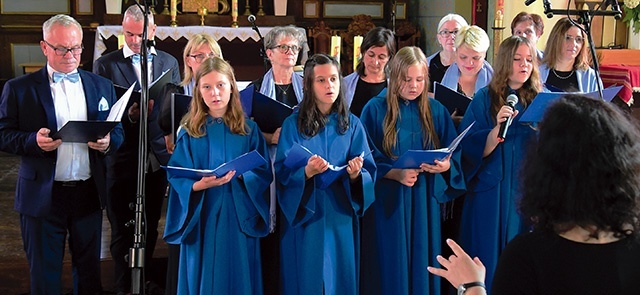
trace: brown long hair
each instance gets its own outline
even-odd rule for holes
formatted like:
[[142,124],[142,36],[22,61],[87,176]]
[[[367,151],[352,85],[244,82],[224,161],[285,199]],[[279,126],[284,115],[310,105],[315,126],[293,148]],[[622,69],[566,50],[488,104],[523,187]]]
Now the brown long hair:
[[511,36],[503,41],[500,46],[497,56],[494,62],[494,74],[489,86],[489,95],[491,99],[491,114],[494,121],[501,107],[506,104],[506,98],[509,94],[509,85],[508,87],[509,78],[513,72],[513,64],[516,51],[520,46],[524,44],[528,46],[532,57],[532,71],[529,78],[517,92],[519,98],[519,102],[526,106],[530,103],[541,90],[542,86],[539,74],[537,54],[535,46],[528,39],[518,36]]
[[400,118],[399,109],[399,102],[402,98],[398,95],[405,79],[409,67],[415,65],[422,67],[425,80],[425,87],[421,95],[416,98],[424,139],[423,147],[426,148],[430,142],[436,148],[440,148],[440,143],[434,127],[428,95],[428,87],[429,83],[428,74],[428,64],[425,56],[420,48],[413,46],[409,46],[401,48],[390,62],[390,80],[386,100],[388,108],[383,123],[384,136],[383,143],[383,151],[389,158],[398,158],[392,152],[396,148],[398,139],[396,126],[397,122]]
[[201,78],[206,75],[214,71],[226,76],[231,84],[231,96],[226,109],[223,120],[233,134],[248,135],[248,128],[246,125],[244,113],[240,102],[238,89],[233,69],[227,62],[218,57],[206,58],[199,67],[196,73],[196,81],[189,111],[183,118],[181,122],[190,136],[195,137],[200,137],[205,135],[205,129],[204,127],[208,113],[209,108],[205,103],[200,90]]
[[[565,35],[569,29],[575,26],[573,22],[568,18],[565,17],[559,20],[553,27],[548,39],[544,53],[543,63],[548,65],[549,70],[555,68],[558,59],[561,54],[565,40]],[[580,51],[574,60],[573,69],[583,71],[588,69],[591,62],[590,54],[587,49],[589,45],[585,34],[580,27],[581,38],[583,38],[583,42]]]

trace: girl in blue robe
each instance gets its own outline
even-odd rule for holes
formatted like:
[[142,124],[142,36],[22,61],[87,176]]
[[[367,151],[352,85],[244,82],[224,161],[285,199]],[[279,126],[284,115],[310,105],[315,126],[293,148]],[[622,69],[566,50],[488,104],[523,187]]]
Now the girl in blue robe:
[[[374,190],[375,166],[364,129],[357,117],[348,113],[341,87],[342,78],[339,71],[339,64],[328,55],[320,54],[311,57],[305,64],[305,93],[299,109],[286,119],[283,124],[278,144],[275,166],[278,194],[278,202],[285,218],[280,224],[282,228],[281,255],[281,294],[358,294],[360,235],[359,219],[374,200]],[[298,167],[284,164],[291,149],[296,143],[308,148],[314,155]],[[328,170],[329,163],[336,166],[347,165],[344,174],[332,183],[323,183],[318,175]]]
[[[487,268],[487,290],[489,290],[499,254],[513,237],[527,229],[517,211],[516,204],[519,191],[519,167],[531,140],[535,140],[535,131],[529,126],[518,123],[519,115],[531,102],[541,89],[535,47],[526,38],[513,36],[502,42],[495,63],[495,74],[490,84],[476,93],[458,129],[463,130],[472,123],[476,122],[462,142],[462,162],[467,185],[467,192],[463,208],[460,235],[461,246],[466,249],[471,257],[478,256]],[[514,116],[513,122],[508,129],[506,136],[502,142],[497,138],[501,123],[506,121],[509,116]],[[508,94],[516,94],[519,99],[514,110],[505,105]]]
[[[273,179],[269,164],[265,164],[238,176],[234,170],[219,178],[213,176],[194,179],[168,175],[172,188],[169,196],[164,238],[169,244],[180,244],[180,261],[177,294],[263,294],[259,238],[268,234],[269,209],[267,187]],[[256,124],[244,118],[233,70],[230,65],[220,58],[215,57],[202,62],[197,72],[195,90],[189,112],[182,121],[182,129],[179,133],[174,152],[168,165],[199,169],[213,169],[247,152],[257,150],[265,159],[269,159],[265,140]]]
[[464,191],[464,180],[459,167],[459,153],[454,153],[453,157],[438,161],[433,165],[422,163],[419,169],[397,169],[391,168],[397,158],[410,149],[435,149],[448,146],[458,134],[446,108],[437,101],[428,97],[428,73],[426,57],[418,47],[403,47],[390,63],[390,77],[389,92],[385,91],[370,101],[363,110],[361,119],[375,147],[374,154],[378,170],[375,188],[376,200],[363,219],[362,294],[440,294],[440,279],[429,275],[426,268],[435,261],[436,254],[440,253],[440,222],[441,218],[440,205]]

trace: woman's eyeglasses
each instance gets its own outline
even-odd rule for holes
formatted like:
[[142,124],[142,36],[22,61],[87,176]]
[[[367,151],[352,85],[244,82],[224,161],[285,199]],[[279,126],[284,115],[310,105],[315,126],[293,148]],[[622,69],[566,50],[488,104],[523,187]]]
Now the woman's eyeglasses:
[[193,55],[187,55],[190,57],[194,58],[196,62],[201,63],[203,62],[205,58],[209,58],[217,56],[216,55],[216,54],[212,52],[208,54],[202,54],[204,53]]
[[285,54],[289,52],[290,49],[293,54],[298,53],[300,49],[301,48],[296,45],[288,45],[282,44],[280,45],[275,46],[271,49],[277,48],[281,53],[285,53]]

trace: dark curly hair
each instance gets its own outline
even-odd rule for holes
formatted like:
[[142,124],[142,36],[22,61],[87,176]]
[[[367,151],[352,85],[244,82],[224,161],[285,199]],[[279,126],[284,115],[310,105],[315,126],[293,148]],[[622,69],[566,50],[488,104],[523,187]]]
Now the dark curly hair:
[[532,222],[536,230],[549,230],[559,234],[578,226],[588,229],[595,229],[591,233],[594,238],[602,231],[612,231],[616,237],[636,236],[639,228],[639,208],[637,199],[640,195],[640,134],[637,126],[612,104],[580,95],[566,95],[550,106],[546,112],[541,123],[538,142],[529,149],[522,172],[522,184],[523,195],[520,201],[519,209],[524,218]]

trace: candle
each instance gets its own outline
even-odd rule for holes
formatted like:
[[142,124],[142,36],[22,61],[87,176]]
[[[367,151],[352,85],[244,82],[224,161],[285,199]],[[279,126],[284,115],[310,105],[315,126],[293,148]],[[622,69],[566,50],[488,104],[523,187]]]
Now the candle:
[[238,11],[238,0],[232,0],[232,10],[231,14],[234,19],[232,20],[237,21]]
[[170,17],[172,27],[175,23],[176,24],[177,6],[177,0],[171,0],[170,3]]
[[356,71],[356,68],[358,63],[362,56],[361,55],[361,45],[363,41],[363,37],[361,36],[355,36],[354,39],[354,43],[353,50],[354,48],[353,57],[353,70]]
[[332,36],[331,39],[331,56],[335,58],[339,63],[340,61],[340,57],[341,41],[341,37],[337,36]]

